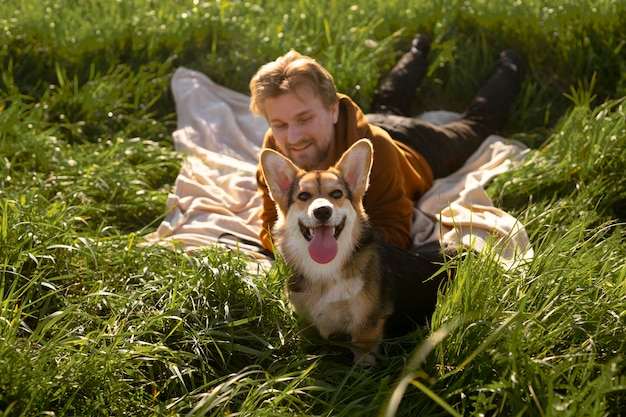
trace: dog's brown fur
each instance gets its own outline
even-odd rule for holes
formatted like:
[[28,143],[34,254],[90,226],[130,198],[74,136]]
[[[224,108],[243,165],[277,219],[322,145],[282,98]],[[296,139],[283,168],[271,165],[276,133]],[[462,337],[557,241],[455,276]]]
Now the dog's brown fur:
[[[261,166],[271,194],[278,208],[279,218],[273,229],[273,238],[278,252],[293,272],[287,284],[288,295],[296,313],[318,330],[320,337],[327,338],[336,335],[348,335],[353,348],[355,364],[370,365],[375,363],[374,354],[385,334],[405,332],[412,324],[423,324],[433,311],[440,282],[444,279],[443,274],[434,280],[426,281],[439,268],[433,263],[416,254],[386,245],[369,225],[362,201],[369,184],[369,177],[373,160],[373,148],[368,139],[362,139],[347,150],[336,165],[325,171],[302,171],[278,152],[266,148],[261,155]],[[336,255],[315,260],[309,245],[320,226],[332,228],[336,242]]]

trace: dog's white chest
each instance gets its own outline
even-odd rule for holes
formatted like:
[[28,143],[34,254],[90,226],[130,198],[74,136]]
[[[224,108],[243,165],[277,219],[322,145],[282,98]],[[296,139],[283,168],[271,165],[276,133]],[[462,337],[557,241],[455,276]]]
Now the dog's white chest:
[[362,301],[359,296],[365,284],[361,277],[356,278],[335,280],[313,288],[304,293],[291,292],[291,301],[298,313],[305,314],[309,321],[316,326],[322,337],[326,338],[332,334],[339,333],[345,333],[352,334],[353,330],[363,322],[365,314]]
[[364,283],[361,278],[353,278],[351,279],[341,279],[334,281],[332,285],[330,285],[327,291],[321,296],[319,303],[322,307],[341,301],[348,301],[352,299],[363,289]]

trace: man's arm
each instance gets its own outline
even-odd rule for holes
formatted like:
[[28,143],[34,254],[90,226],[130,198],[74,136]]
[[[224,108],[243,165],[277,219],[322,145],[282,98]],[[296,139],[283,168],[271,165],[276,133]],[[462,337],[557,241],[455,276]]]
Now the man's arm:
[[365,210],[369,217],[371,225],[381,231],[386,242],[407,249],[411,247],[411,237],[410,233],[413,216],[413,201],[406,195],[404,186],[405,180],[400,159],[400,153],[390,140],[373,140],[374,148],[374,161],[370,178],[370,186],[366,195],[364,204]]
[[273,251],[273,246],[271,240],[271,236],[270,231],[277,219],[277,212],[275,204],[271,197],[266,183],[260,168],[259,166],[256,176],[258,188],[262,195],[263,205],[259,214],[262,221],[262,228],[259,235],[263,247],[268,250]]

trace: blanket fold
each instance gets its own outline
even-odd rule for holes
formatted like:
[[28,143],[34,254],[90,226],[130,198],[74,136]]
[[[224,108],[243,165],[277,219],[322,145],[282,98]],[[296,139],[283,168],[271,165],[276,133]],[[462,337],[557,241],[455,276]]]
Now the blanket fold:
[[[266,265],[270,265],[271,260],[261,246],[258,236],[262,224],[258,214],[263,201],[257,190],[255,174],[264,134],[268,127],[265,120],[252,116],[248,109],[250,97],[219,85],[201,73],[182,67],[176,70],[171,83],[177,111],[177,129],[173,134],[175,149],[187,155],[174,185],[174,192],[169,195],[164,219],[155,232],[145,237],[149,244],[160,244],[185,250],[217,244],[223,244],[250,254]],[[483,188],[494,176],[511,168],[525,153],[525,146],[519,142],[493,135],[489,137],[461,169],[448,177],[436,180],[434,185],[420,200],[414,209],[415,219],[412,226],[413,243],[416,248],[436,242],[446,245],[459,245],[470,246],[479,251],[492,248],[498,251],[500,261],[505,265],[512,265],[519,261],[532,257],[532,249],[524,227],[511,215],[495,207]],[[447,112],[429,112],[422,117],[434,122],[443,122],[459,115]]]

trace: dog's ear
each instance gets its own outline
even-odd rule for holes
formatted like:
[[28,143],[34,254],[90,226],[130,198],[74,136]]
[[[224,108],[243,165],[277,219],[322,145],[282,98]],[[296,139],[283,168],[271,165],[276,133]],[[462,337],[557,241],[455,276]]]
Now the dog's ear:
[[369,186],[369,178],[373,160],[373,147],[369,139],[364,138],[356,142],[344,153],[339,161],[335,166],[342,174],[352,192],[362,197]]
[[299,170],[290,160],[275,150],[265,148],[261,153],[260,160],[263,175],[266,181],[272,198],[283,210],[286,208],[288,195],[294,181]]

